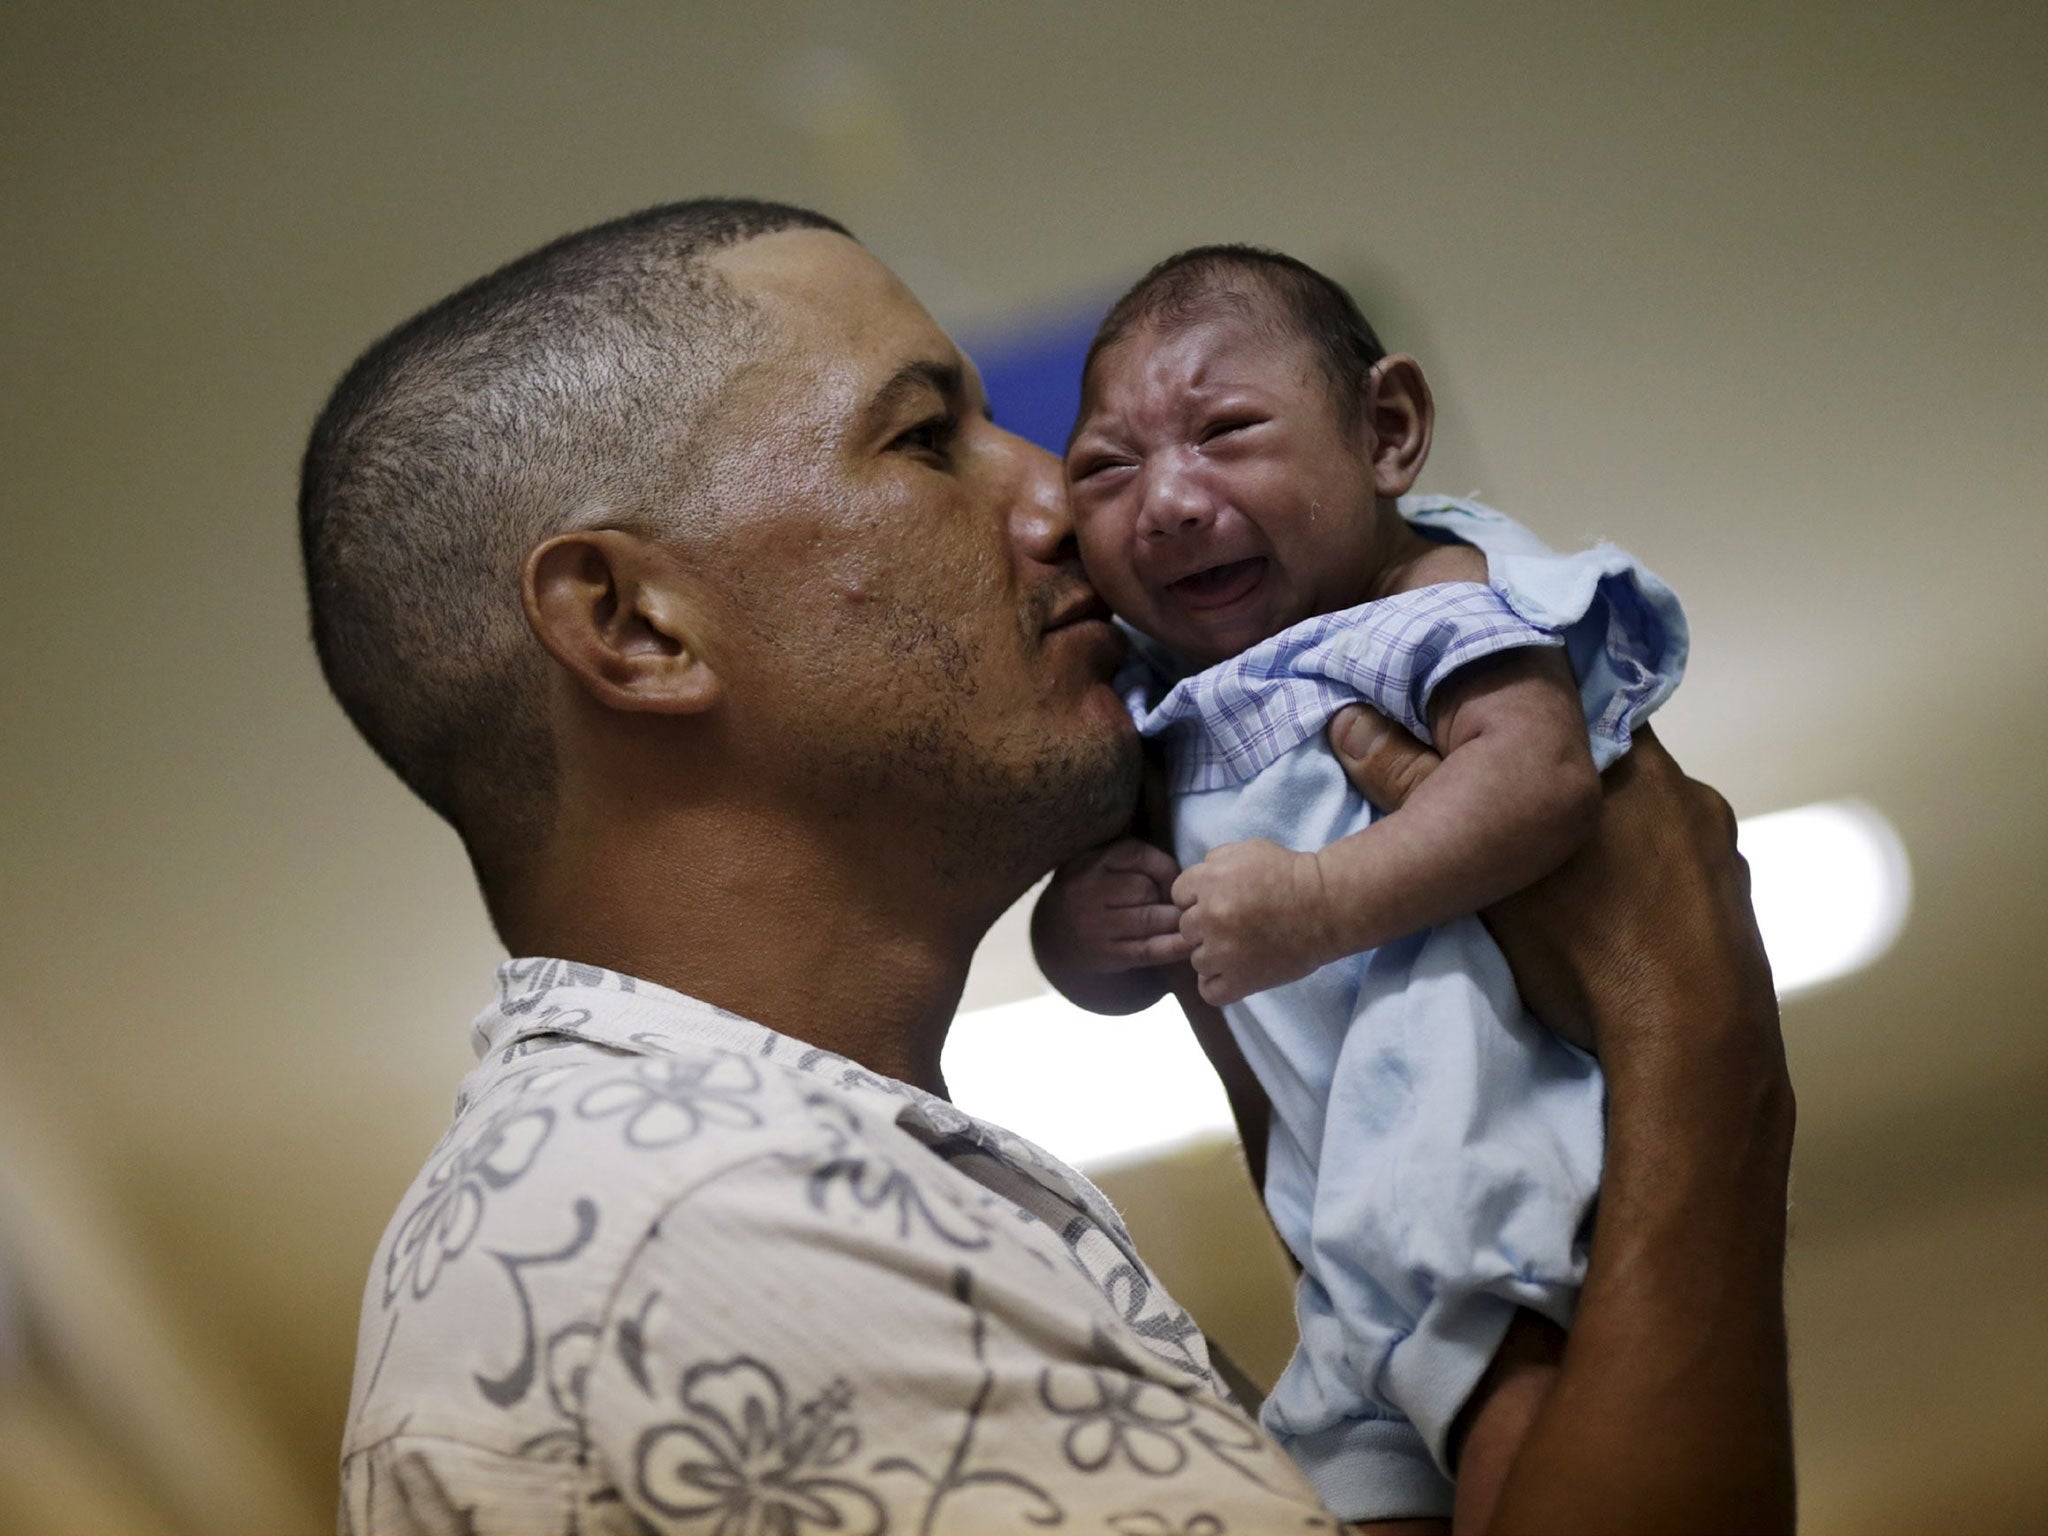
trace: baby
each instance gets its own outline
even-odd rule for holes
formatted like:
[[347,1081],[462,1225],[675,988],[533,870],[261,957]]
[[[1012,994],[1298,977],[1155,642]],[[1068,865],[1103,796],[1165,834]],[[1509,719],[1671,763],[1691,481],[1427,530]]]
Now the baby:
[[[1384,351],[1344,290],[1292,258],[1247,247],[1202,247],[1164,261],[1112,308],[1091,346],[1066,466],[1081,554],[1092,582],[1133,634],[1123,686],[1135,719],[1166,753],[1175,857],[1128,838],[1060,869],[1033,915],[1039,964],[1067,997],[1098,1012],[1127,1013],[1162,996],[1160,965],[1188,958],[1273,1103],[1264,1198],[1302,1272],[1296,1299],[1301,1343],[1261,1413],[1340,1517],[1362,1519],[1450,1513],[1450,1432],[1520,1306],[1567,1325],[1584,1271],[1584,1236],[1600,1172],[1603,1092],[1596,1064],[1524,1013],[1503,960],[1472,913],[1540,878],[1574,852],[1599,811],[1599,772],[1627,750],[1631,729],[1675,688],[1687,649],[1684,621],[1668,589],[1615,548],[1559,557],[1502,515],[1468,501],[1407,496],[1429,450],[1434,407],[1417,363]],[[1361,700],[1433,743],[1443,762],[1396,813],[1379,817],[1352,788],[1322,738],[1331,714]]]

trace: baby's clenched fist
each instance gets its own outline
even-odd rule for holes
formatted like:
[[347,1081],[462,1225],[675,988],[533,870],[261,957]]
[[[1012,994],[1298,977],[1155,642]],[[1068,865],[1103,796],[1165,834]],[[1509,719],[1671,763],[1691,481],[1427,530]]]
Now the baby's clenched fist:
[[1181,873],[1170,895],[1179,910],[1179,932],[1192,946],[1191,958],[1202,998],[1213,1004],[1228,1003],[1302,977],[1333,958],[1328,900],[1317,855],[1297,852],[1261,839],[1218,846],[1203,862]]

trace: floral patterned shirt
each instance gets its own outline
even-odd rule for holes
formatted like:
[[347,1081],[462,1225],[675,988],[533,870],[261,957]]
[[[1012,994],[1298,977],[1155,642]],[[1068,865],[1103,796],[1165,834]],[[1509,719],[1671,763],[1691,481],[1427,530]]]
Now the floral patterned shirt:
[[1298,1470],[1231,1400],[1193,1323],[1137,1258],[1122,1222],[1091,1183],[1035,1146],[925,1093],[680,994],[613,972],[549,959],[501,966],[496,1000],[472,1026],[481,1065],[461,1085],[454,1122],[401,1204],[376,1255],[366,1292],[342,1465],[343,1531],[773,1532],[1111,1531],[1133,1535],[1334,1530]]

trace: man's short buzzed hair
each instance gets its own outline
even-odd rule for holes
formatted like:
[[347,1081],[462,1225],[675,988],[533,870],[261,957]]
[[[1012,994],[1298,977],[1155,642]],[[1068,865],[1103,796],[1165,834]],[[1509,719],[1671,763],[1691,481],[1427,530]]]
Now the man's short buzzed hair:
[[1370,374],[1386,352],[1371,325],[1345,288],[1304,262],[1274,250],[1245,244],[1210,244],[1181,251],[1156,264],[1109,309],[1089,347],[1084,368],[1084,387],[1099,354],[1140,328],[1168,335],[1193,324],[1229,313],[1258,324],[1277,324],[1311,345],[1329,385],[1332,400],[1348,426],[1358,426],[1370,398]]
[[847,232],[833,220],[799,208],[752,200],[706,199],[654,207],[560,239],[475,282],[395,328],[349,368],[315,423],[303,461],[298,511],[315,646],[329,687],[377,754],[462,836],[487,891],[546,835],[556,766],[543,702],[544,658],[521,612],[520,570],[531,547],[559,531],[599,524],[659,532],[679,515],[678,492],[690,487],[705,418],[759,317],[703,263],[708,255],[754,237],[794,228]]

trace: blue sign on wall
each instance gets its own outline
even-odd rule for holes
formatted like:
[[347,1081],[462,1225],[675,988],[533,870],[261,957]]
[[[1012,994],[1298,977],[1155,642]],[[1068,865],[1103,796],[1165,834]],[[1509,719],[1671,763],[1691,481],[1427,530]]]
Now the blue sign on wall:
[[998,424],[1057,454],[1063,454],[1078,411],[1081,365],[1106,303],[1094,304],[1021,328],[964,343],[965,349],[978,365]]

